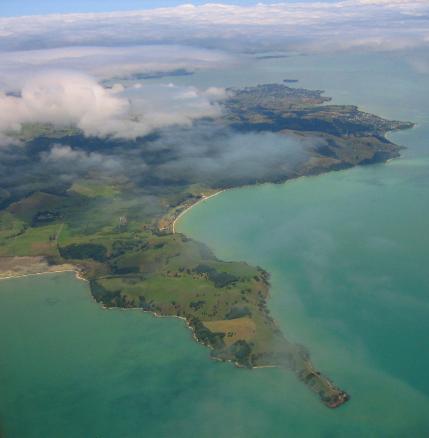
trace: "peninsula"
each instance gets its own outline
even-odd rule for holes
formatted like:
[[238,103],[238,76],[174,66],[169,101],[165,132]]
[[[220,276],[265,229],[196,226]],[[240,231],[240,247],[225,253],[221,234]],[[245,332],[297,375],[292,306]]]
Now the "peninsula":
[[[173,177],[164,169],[171,169],[176,150],[166,142],[160,151],[156,134],[128,142],[123,139],[86,137],[75,127],[56,128],[50,125],[25,125],[17,138],[23,146],[4,159],[14,161],[16,176],[0,177],[0,268],[2,277],[60,270],[77,269],[82,277],[88,279],[93,297],[106,307],[139,308],[157,315],[184,317],[197,341],[209,347],[211,358],[232,362],[242,368],[280,367],[291,371],[329,407],[336,408],[350,397],[312,364],[308,349],[286,338],[271,316],[267,303],[269,296],[269,275],[263,268],[251,266],[243,262],[227,262],[220,260],[204,245],[176,232],[175,220],[194,204],[228,188],[264,182],[278,183],[293,178],[388,160],[399,155],[400,147],[385,138],[387,131],[411,128],[413,123],[386,120],[348,105],[332,105],[322,92],[290,87],[283,84],[268,84],[241,89],[231,89],[219,119],[203,121],[237,134],[267,132],[303,141],[305,152],[300,160],[292,163],[278,163],[267,176],[261,179],[250,173],[232,181],[222,175]],[[53,163],[53,151],[69,159],[76,158],[75,167]],[[119,171],[117,163],[126,163]]]

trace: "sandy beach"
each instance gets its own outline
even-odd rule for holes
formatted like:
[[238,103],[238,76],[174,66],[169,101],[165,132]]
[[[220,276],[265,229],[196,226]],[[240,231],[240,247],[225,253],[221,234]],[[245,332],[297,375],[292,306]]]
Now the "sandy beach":
[[226,189],[223,189],[213,194],[208,196],[204,196],[196,202],[187,208],[178,215],[173,222],[172,226],[172,230],[173,234],[177,231],[175,231],[176,222],[186,214],[187,212],[200,203],[205,201],[218,195],[226,191]]

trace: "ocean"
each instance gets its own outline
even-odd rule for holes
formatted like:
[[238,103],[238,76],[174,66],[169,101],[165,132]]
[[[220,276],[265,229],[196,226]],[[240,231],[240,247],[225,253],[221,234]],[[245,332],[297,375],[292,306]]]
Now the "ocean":
[[270,311],[288,338],[309,348],[315,366],[351,395],[351,401],[335,410],[329,410],[291,373],[276,369],[243,370],[209,360],[207,349],[193,341],[190,333],[180,319],[157,318],[137,310],[104,310],[91,299],[87,283],[77,280],[71,273],[22,278],[0,282],[0,424],[6,438],[61,437],[261,437],[429,437],[429,354],[426,337],[429,332],[428,222],[429,214],[429,112],[426,96],[429,85],[429,75],[418,71],[414,62],[419,53],[399,54],[360,54],[314,55],[249,61],[248,66],[174,78],[174,82],[202,86],[240,86],[280,81],[286,78],[300,79],[299,86],[326,90],[336,103],[349,103],[384,117],[416,122],[414,129],[388,135],[392,140],[406,146],[399,160],[294,180],[278,185],[267,184],[227,191],[191,209],[177,224],[178,230],[209,245],[219,258],[258,264],[271,273]]

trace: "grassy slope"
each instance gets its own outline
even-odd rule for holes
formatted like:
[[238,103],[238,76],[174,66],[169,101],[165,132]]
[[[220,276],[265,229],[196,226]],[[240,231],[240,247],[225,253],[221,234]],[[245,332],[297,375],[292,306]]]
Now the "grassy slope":
[[[317,376],[315,390],[329,403],[335,403],[342,393],[335,388],[331,388],[328,381],[316,374],[304,351],[285,339],[270,316],[266,304],[269,291],[268,274],[260,268],[237,262],[224,262],[217,259],[207,247],[180,234],[158,233],[151,217],[127,221],[121,224],[119,219],[125,202],[119,187],[100,190],[83,180],[77,183],[79,191],[71,190],[63,197],[38,192],[8,207],[0,216],[0,256],[45,256],[54,264],[69,262],[79,266],[84,276],[89,280],[94,297],[108,307],[139,307],[163,316],[179,316],[185,318],[198,340],[211,348],[211,357],[235,362],[239,366],[247,367],[274,365],[293,369],[303,380]],[[107,198],[110,214],[99,215],[100,198]],[[48,210],[48,222],[43,222]]]

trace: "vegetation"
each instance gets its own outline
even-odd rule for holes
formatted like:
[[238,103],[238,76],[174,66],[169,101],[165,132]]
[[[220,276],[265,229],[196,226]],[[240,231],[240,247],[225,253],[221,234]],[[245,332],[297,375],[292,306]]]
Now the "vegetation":
[[215,287],[220,288],[225,287],[232,284],[238,282],[239,278],[227,272],[219,272],[214,268],[210,266],[203,264],[199,264],[193,271],[198,274],[206,274],[208,279],[214,283]]
[[60,253],[63,258],[68,259],[74,259],[79,260],[92,259],[101,262],[106,261],[107,251],[103,245],[91,243],[84,243],[82,244],[73,244],[66,246],[60,248]]
[[[216,258],[206,246],[173,231],[173,223],[179,214],[203,197],[213,194],[221,188],[235,186],[224,177],[207,181],[203,177],[172,179],[160,176],[165,157],[174,156],[174,150],[165,150],[162,154],[155,148],[145,148],[147,142],[155,140],[146,138],[133,142],[111,139],[86,138],[75,128],[57,130],[50,126],[35,126],[27,125],[18,137],[26,145],[18,150],[22,154],[16,180],[0,176],[0,257],[13,259],[17,256],[31,256],[40,265],[59,265],[70,260],[89,281],[94,298],[107,307],[135,307],[166,316],[179,316],[185,318],[196,339],[210,348],[212,357],[225,361],[231,361],[241,367],[276,366],[290,369],[330,407],[336,407],[349,397],[313,368],[307,349],[287,341],[269,314],[267,303],[269,288],[268,275],[263,269],[238,262],[225,262]],[[224,126],[237,130],[269,130],[306,137],[316,135],[324,141],[292,169],[280,165],[280,173],[268,174],[264,181],[278,182],[288,178],[387,159],[397,154],[400,148],[384,138],[385,131],[410,127],[410,124],[389,121],[358,111],[355,107],[328,105],[321,92],[290,88],[283,85],[267,85],[232,91],[233,95],[225,104]],[[59,169],[59,165],[39,169],[51,146],[60,140],[71,147],[91,153],[102,150],[126,165],[121,172],[84,166],[71,172],[69,168]],[[255,183],[253,175],[244,175],[240,183]],[[14,263],[2,261],[3,270],[9,272]],[[138,159],[144,153],[144,172]]]

